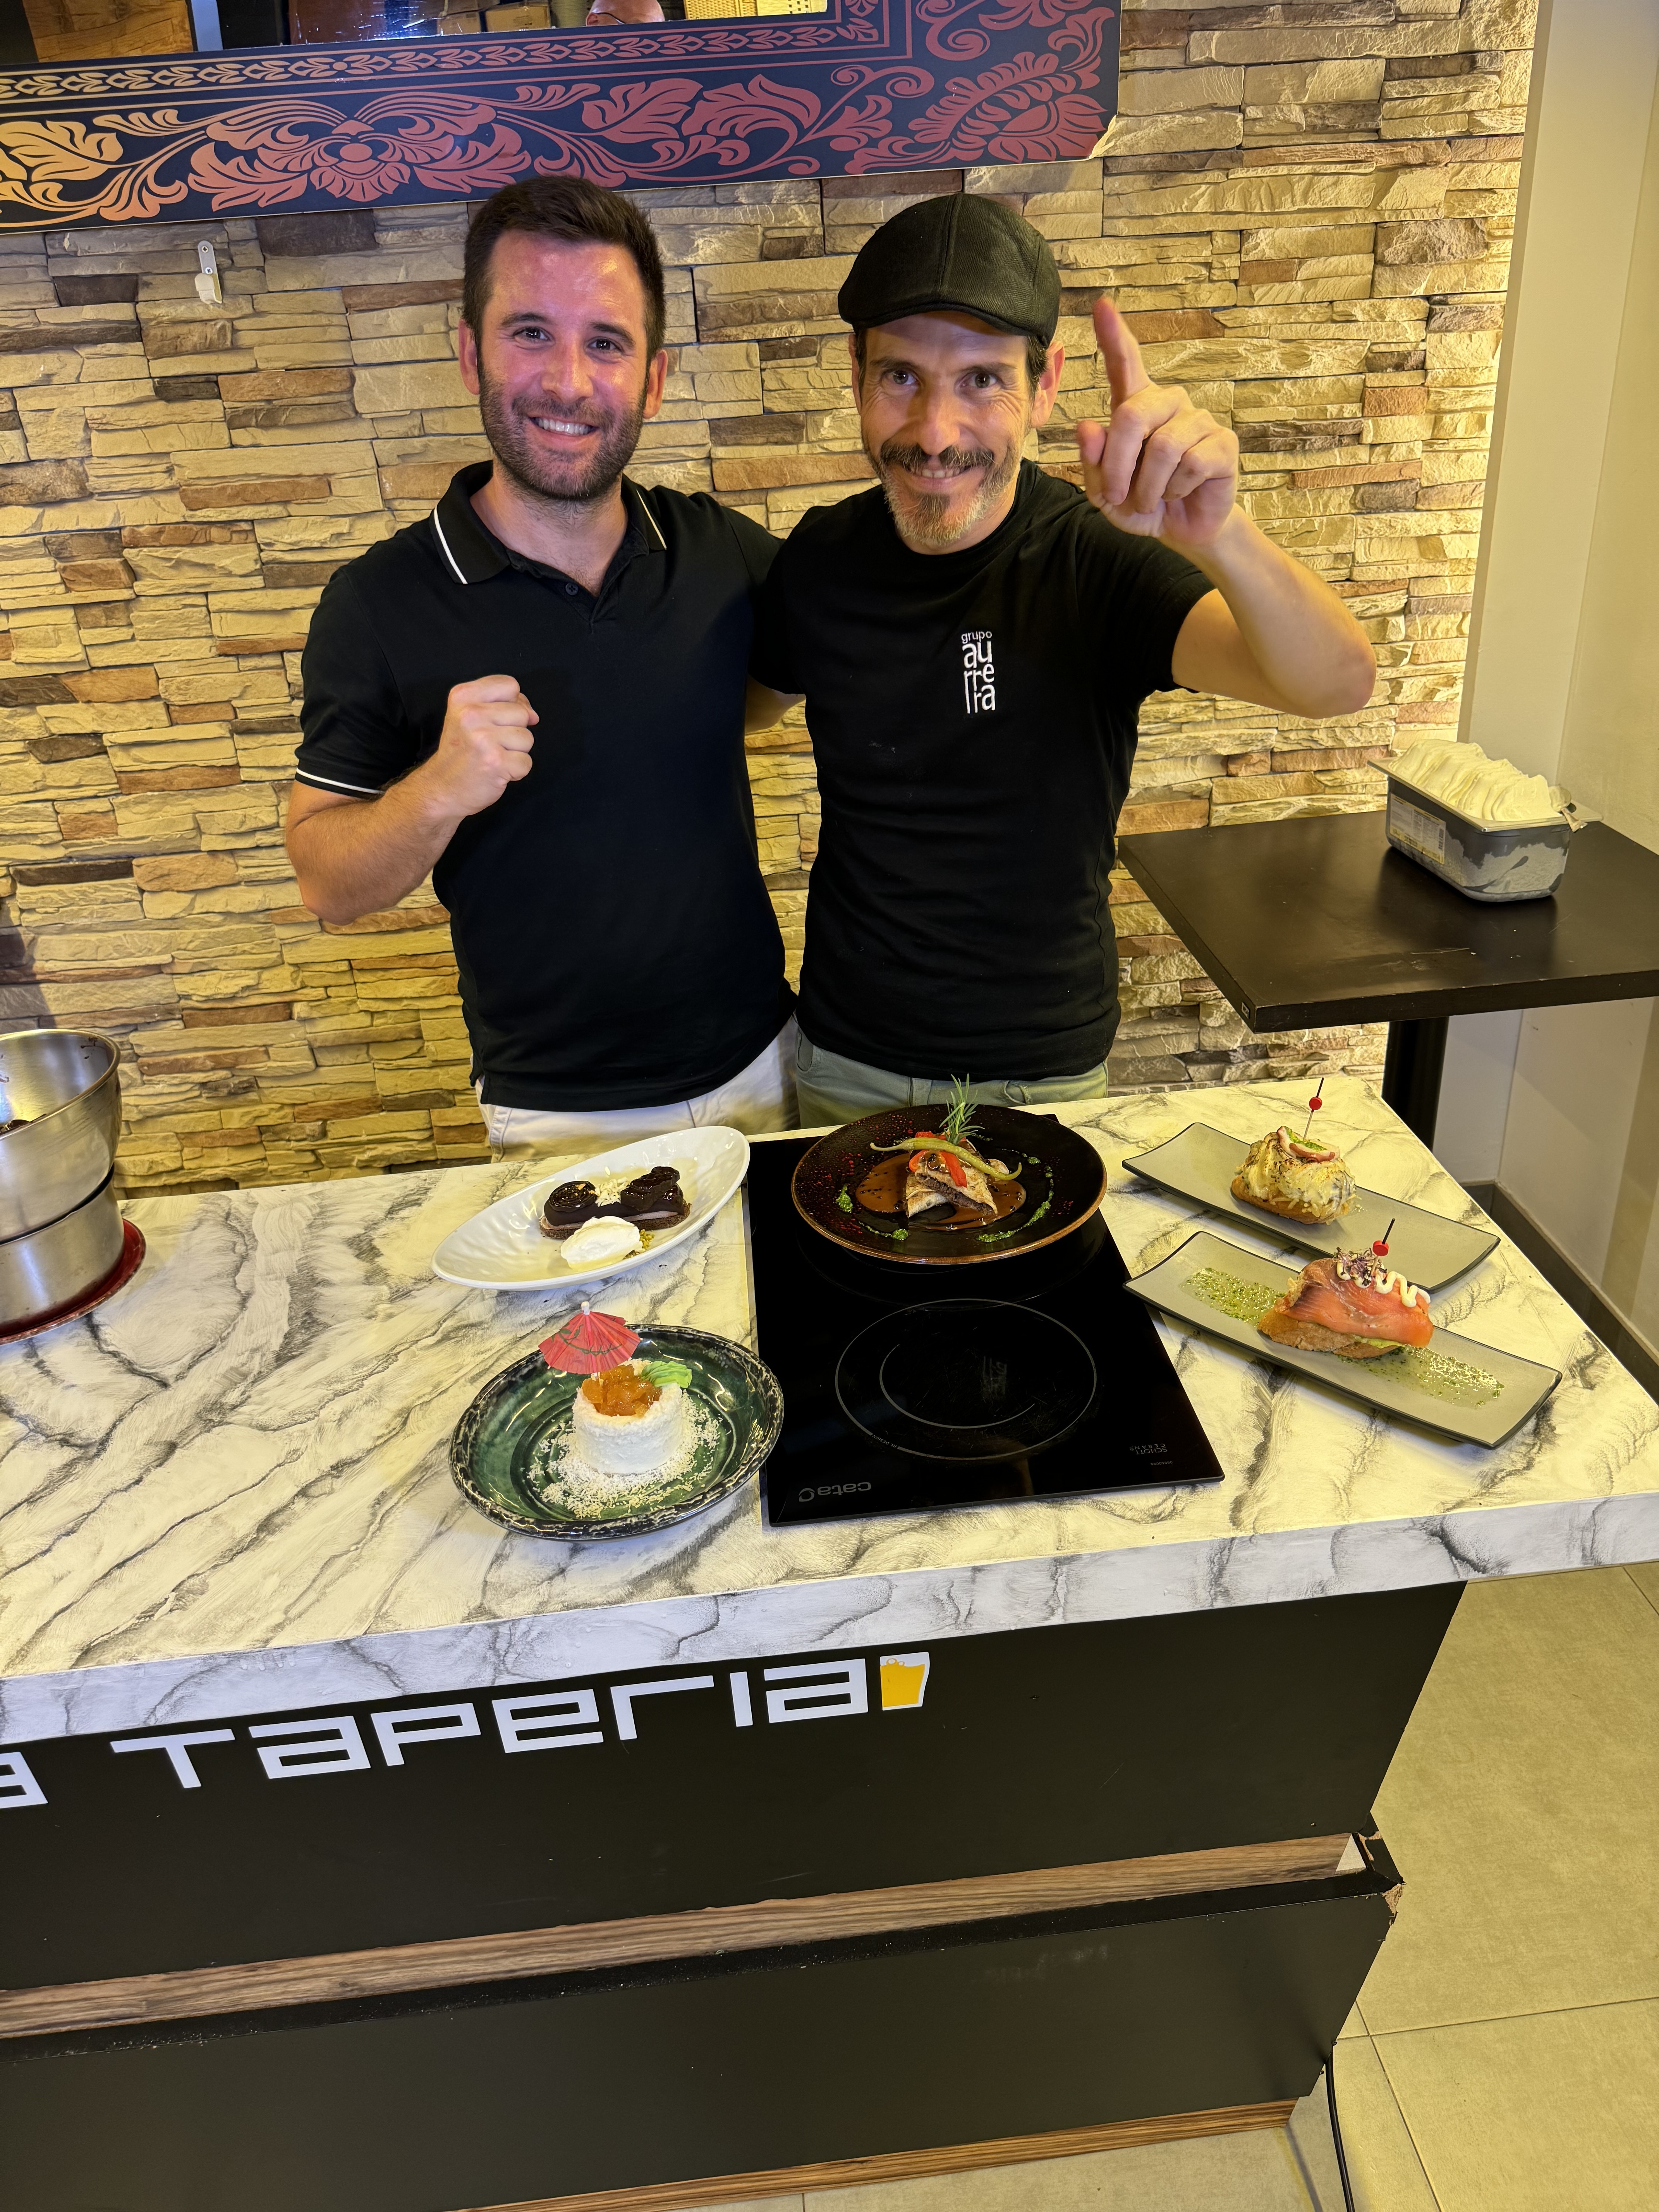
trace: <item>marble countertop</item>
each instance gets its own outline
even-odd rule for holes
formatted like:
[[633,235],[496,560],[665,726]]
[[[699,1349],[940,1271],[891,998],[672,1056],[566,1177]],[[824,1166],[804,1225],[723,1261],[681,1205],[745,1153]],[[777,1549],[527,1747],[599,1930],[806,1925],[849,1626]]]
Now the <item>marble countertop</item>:
[[[495,1294],[459,1290],[430,1274],[430,1254],[450,1229],[538,1171],[515,1164],[134,1202],[149,1253],[136,1281],[92,1317],[0,1350],[0,1742],[520,1682],[669,1662],[807,1652],[1613,1563],[1659,1557],[1659,1409],[1510,1244],[1435,1302],[1444,1325],[1562,1370],[1563,1382],[1539,1416],[1495,1452],[1434,1440],[1176,1325],[1158,1324],[1227,1477],[1222,1485],[769,1530],[753,1483],[703,1517],[649,1538],[580,1546],[509,1533],[483,1518],[455,1491],[447,1466],[449,1433],[476,1391],[579,1303],[576,1290]],[[1197,1224],[1251,1237],[1136,1181],[1121,1161],[1201,1117],[1247,1139],[1301,1107],[1301,1085],[1268,1085],[1133,1096],[1059,1109],[1109,1161],[1108,1222],[1133,1273],[1163,1258]],[[684,1322],[754,1342],[743,1200],[736,1198],[702,1237],[604,1285],[604,1304],[636,1322]],[[1479,1211],[1367,1085],[1329,1081],[1321,1129],[1370,1188],[1474,1221]]]

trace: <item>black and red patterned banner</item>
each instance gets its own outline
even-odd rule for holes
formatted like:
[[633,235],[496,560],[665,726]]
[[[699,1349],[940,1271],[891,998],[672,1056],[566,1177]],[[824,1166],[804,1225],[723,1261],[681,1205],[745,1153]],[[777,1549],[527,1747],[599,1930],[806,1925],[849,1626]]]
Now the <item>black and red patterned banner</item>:
[[282,49],[46,67],[0,75],[0,228],[19,230],[481,197],[526,174],[577,173],[609,185],[676,185],[1065,161],[1087,155],[1115,110],[1117,12],[1097,0],[834,0],[823,15]]

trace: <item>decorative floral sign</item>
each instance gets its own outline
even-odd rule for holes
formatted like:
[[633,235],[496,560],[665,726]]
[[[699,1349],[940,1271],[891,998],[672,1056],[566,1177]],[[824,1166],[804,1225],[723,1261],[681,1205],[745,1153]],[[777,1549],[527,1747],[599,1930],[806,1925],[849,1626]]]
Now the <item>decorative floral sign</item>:
[[878,173],[1072,159],[1087,155],[1112,113],[1117,60],[1116,11],[1093,0],[833,0],[828,15],[471,39],[448,38],[61,66],[0,75],[0,228],[12,230],[477,197],[525,174],[575,173],[611,185]]

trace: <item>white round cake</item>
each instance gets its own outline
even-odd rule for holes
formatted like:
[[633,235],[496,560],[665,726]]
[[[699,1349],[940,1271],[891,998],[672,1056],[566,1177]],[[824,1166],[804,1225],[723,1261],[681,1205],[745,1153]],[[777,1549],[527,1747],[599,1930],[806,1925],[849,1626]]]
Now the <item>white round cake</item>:
[[572,1409],[572,1444],[578,1455],[593,1472],[616,1477],[636,1477],[669,1466],[682,1451],[688,1414],[683,1388],[666,1384],[653,1404],[639,1414],[610,1415],[599,1411],[582,1390],[578,1389]]

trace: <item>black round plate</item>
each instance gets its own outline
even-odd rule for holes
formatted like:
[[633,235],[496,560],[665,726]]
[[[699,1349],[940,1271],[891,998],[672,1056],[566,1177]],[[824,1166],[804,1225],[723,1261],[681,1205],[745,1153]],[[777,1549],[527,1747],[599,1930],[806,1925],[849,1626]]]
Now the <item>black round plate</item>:
[[884,1157],[874,1148],[921,1131],[942,1129],[946,1107],[898,1108],[848,1124],[823,1137],[799,1160],[792,1182],[796,1209],[814,1230],[844,1249],[889,1261],[934,1266],[973,1264],[1000,1260],[1046,1245],[1073,1232],[1097,1210],[1106,1188],[1106,1165],[1088,1139],[1049,1116],[992,1106],[975,1106],[972,1119],[986,1153],[1017,1170],[1026,1194],[1023,1206],[984,1228],[929,1229],[921,1215],[908,1224],[902,1216],[872,1213],[859,1206],[854,1194],[865,1176]]
[[911,1307],[884,1316],[852,1340],[842,1355],[835,1377],[837,1396],[849,1420],[878,1443],[915,1457],[961,1462],[994,1462],[1031,1455],[1061,1441],[1085,1415],[1095,1396],[1097,1371],[1084,1343],[1064,1324],[1029,1307],[998,1300],[953,1300]]

